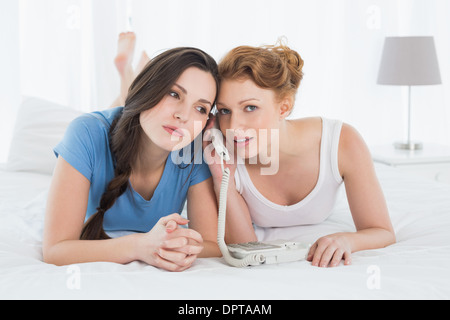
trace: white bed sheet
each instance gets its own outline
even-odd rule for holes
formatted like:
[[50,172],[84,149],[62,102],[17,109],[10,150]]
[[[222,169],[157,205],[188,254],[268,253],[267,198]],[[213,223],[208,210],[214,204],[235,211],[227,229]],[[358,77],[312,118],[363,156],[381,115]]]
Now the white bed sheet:
[[[387,248],[353,253],[353,265],[326,269],[313,267],[306,261],[241,269],[228,267],[222,258],[198,259],[190,270],[180,273],[171,273],[137,262],[124,265],[109,263],[92,263],[61,267],[42,263],[42,239],[44,212],[50,176],[40,174],[0,171],[0,299],[189,299],[224,300],[241,299],[450,299],[450,185],[431,181],[414,179],[386,166],[377,166],[378,175],[387,199],[398,242]],[[257,229],[259,238],[268,240],[281,238],[311,243],[321,236],[336,232],[355,230],[345,196],[343,191],[330,219],[319,225],[274,229]]]

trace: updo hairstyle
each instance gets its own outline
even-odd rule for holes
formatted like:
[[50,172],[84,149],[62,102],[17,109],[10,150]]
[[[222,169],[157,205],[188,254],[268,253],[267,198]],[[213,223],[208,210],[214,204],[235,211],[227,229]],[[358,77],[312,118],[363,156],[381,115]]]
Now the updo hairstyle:
[[233,49],[222,59],[218,66],[220,80],[237,80],[250,79],[258,86],[264,89],[270,89],[274,91],[277,99],[280,101],[286,98],[293,98],[292,103],[294,103],[295,97],[303,77],[303,70],[304,62],[299,54],[280,41],[280,40],[274,45],[269,45],[257,47],[247,46],[240,46]]

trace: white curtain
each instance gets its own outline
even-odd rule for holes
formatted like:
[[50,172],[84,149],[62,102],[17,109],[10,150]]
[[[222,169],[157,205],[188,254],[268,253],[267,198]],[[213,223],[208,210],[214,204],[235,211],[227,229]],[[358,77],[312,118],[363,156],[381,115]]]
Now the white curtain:
[[[119,80],[113,64],[118,32],[132,30],[137,34],[136,62],[144,49],[151,57],[165,49],[177,46],[195,46],[205,50],[218,60],[234,46],[245,44],[253,45],[272,44],[283,35],[290,46],[298,51],[305,61],[305,77],[297,98],[297,103],[293,117],[314,116],[320,115],[332,118],[338,118],[355,126],[370,145],[390,143],[405,138],[406,93],[404,88],[376,85],[376,79],[385,36],[406,35],[434,35],[437,48],[443,85],[413,88],[413,138],[450,145],[450,9],[449,0],[188,0],[23,0],[17,1],[7,0],[1,3],[1,30],[11,30],[6,36],[9,40],[7,53],[0,52],[1,62],[8,58],[7,75],[1,75],[1,112],[12,118],[21,95],[40,97],[85,111],[107,108],[119,93]],[[0,145],[0,163],[4,157],[10,126],[3,130]],[[4,91],[6,84],[12,88]]]

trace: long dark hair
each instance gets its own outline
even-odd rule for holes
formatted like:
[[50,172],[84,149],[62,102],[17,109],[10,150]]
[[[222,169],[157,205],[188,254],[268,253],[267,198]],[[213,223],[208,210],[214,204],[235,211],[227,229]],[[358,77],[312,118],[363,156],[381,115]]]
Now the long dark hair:
[[188,47],[181,47],[165,51],[150,61],[136,78],[130,87],[123,111],[113,122],[110,129],[110,146],[115,162],[115,176],[109,183],[101,198],[97,212],[90,217],[83,227],[80,238],[82,240],[97,240],[110,238],[103,229],[103,223],[105,212],[111,208],[115,202],[129,187],[129,179],[132,170],[131,165],[135,163],[141,148],[141,137],[143,133],[139,119],[140,113],[155,106],[168,94],[175,82],[185,70],[191,67],[195,67],[212,74],[216,83],[216,97],[219,89],[219,81],[216,61],[200,49]]

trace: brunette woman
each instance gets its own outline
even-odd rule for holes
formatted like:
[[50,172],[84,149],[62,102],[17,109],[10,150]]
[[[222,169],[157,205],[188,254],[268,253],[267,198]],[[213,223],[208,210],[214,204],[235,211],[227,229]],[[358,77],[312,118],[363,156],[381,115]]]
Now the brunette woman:
[[[202,131],[208,120],[208,116],[215,102],[219,85],[216,61],[200,49],[185,47],[168,50],[149,61],[135,79],[127,91],[124,106],[83,115],[71,123],[62,141],[54,150],[58,159],[49,193],[45,223],[43,254],[45,262],[60,265],[100,261],[116,262],[124,264],[138,260],[160,268],[172,271],[181,271],[190,267],[197,257],[221,256],[216,242],[217,224],[217,206],[209,167],[201,160],[202,154],[193,152],[188,163],[180,163],[174,160],[182,151],[193,150],[194,140]],[[129,235],[111,238],[109,234],[116,231],[131,231]],[[179,216],[186,201],[189,221]]]

